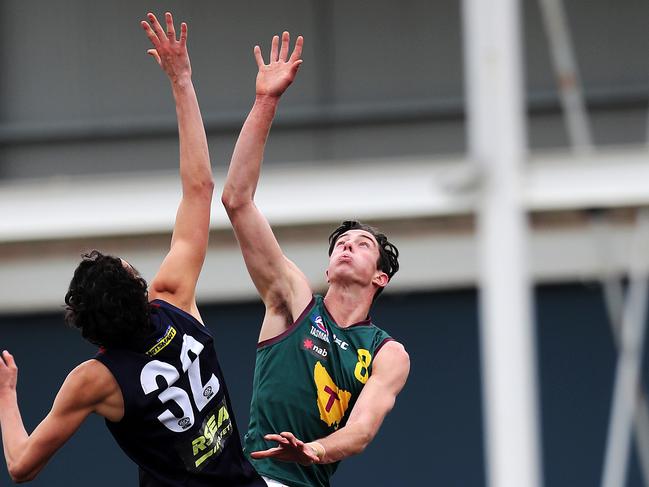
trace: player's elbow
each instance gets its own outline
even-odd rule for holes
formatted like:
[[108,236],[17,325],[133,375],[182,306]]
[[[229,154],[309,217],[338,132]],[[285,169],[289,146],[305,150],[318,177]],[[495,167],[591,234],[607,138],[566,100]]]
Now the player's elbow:
[[231,218],[252,202],[251,198],[243,195],[238,192],[232,188],[226,185],[221,197],[221,201],[226,210],[226,211]]
[[23,483],[28,482],[35,479],[39,471],[35,469],[28,469],[18,464],[14,463],[8,465],[8,471],[11,478],[14,483]]
[[186,181],[183,186],[183,191],[184,195],[190,194],[196,196],[201,196],[211,200],[214,190],[215,184],[211,174],[208,174],[203,177],[195,179],[196,180]]
[[351,454],[354,455],[362,454],[372,441],[375,435],[369,428],[359,431],[358,436]]

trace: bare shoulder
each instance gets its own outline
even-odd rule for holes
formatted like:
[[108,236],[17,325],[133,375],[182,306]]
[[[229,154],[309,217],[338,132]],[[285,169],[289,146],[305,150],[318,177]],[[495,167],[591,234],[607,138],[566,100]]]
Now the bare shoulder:
[[373,376],[379,376],[391,382],[399,383],[403,386],[408,376],[410,368],[410,357],[402,343],[391,340],[381,347],[374,360],[374,364],[372,372]]
[[82,405],[94,406],[101,403],[117,391],[119,391],[119,387],[114,377],[107,367],[94,358],[80,364],[69,373],[60,391],[58,399],[65,400],[69,398]]
[[403,344],[397,341],[393,340],[389,340],[382,346],[376,356],[375,361],[378,361],[380,356],[382,361],[387,360],[399,362],[409,362],[409,355],[406,350]]
[[89,386],[91,382],[103,381],[104,382],[110,379],[114,380],[114,379],[108,368],[98,360],[94,359],[90,359],[80,364],[72,370],[68,376],[68,378],[72,378],[76,381],[82,382]]

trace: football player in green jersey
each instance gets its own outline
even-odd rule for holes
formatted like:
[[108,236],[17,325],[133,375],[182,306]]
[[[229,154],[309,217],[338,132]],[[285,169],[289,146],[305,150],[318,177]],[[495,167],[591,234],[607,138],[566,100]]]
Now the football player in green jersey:
[[409,371],[409,358],[403,346],[373,324],[368,316],[372,303],[398,268],[398,252],[386,237],[371,227],[353,221],[345,222],[330,236],[330,260],[326,271],[329,287],[324,297],[314,295],[305,275],[283,253],[268,222],[254,202],[266,140],[281,97],[295,78],[301,63],[302,37],[297,38],[294,49],[289,56],[289,32],[272,38],[269,62],[265,63],[258,45],[254,47],[254,55],[258,68],[255,103],[244,124],[234,150],[222,197],[250,275],[266,308],[259,338],[249,430],[245,440],[245,448],[257,469],[271,485],[308,486],[327,486],[339,460],[360,453],[371,442],[406,381]]

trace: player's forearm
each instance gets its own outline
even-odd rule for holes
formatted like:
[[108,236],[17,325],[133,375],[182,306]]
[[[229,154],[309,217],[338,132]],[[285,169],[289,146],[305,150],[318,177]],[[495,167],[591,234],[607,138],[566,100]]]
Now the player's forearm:
[[320,458],[320,463],[333,463],[363,452],[372,440],[374,436],[364,425],[358,424],[352,424],[344,427],[324,438],[317,440],[317,444],[312,447]]
[[213,182],[208,147],[202,118],[196,94],[190,76],[172,81],[172,88],[176,105],[179,133],[180,157],[180,172],[183,190],[183,194],[187,195],[191,192],[208,192],[211,197]]
[[3,448],[8,470],[13,479],[17,481],[21,480],[22,475],[19,468],[18,461],[25,450],[29,437],[24,427],[20,412],[18,407],[16,393],[13,391],[0,393],[0,428],[2,431]]
[[252,201],[259,179],[265,146],[273,119],[275,115],[279,101],[279,97],[257,96],[254,105],[243,126],[235,147],[226,180],[222,199],[227,208],[232,209],[243,203]]

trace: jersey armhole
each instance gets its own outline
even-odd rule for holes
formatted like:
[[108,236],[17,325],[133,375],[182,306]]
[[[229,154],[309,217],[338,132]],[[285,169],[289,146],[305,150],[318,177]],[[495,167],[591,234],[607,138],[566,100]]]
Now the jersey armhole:
[[206,326],[195,318],[194,316],[182,309],[164,300],[157,298],[150,302],[151,305],[160,307],[165,308],[171,311],[181,315],[190,320],[194,324],[202,328],[206,328]]
[[103,418],[107,423],[116,425],[123,424],[129,415],[130,406],[127,402],[127,396],[124,391],[121,383],[115,375],[112,369],[100,358],[105,352],[100,353],[102,354],[97,354],[93,359],[102,364],[113,377],[119,388],[124,406],[124,414],[120,421],[111,421],[107,418]]
[[284,331],[278,335],[274,337],[258,342],[257,346],[257,350],[271,346],[277,343],[287,337],[295,331],[300,323],[301,323],[308,314],[316,306],[317,302],[316,296],[312,295],[311,301],[309,303],[306,307],[294,322]]
[[395,339],[391,337],[387,337],[383,340],[382,340],[380,344],[375,348],[374,355],[374,359],[375,359],[377,355],[382,348],[385,344],[391,341],[395,341]]

